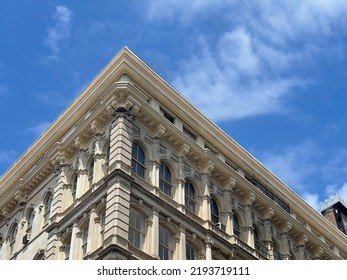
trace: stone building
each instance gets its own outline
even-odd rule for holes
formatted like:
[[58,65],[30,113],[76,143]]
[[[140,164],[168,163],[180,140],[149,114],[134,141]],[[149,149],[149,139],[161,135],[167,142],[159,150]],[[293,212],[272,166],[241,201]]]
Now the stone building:
[[125,46],[73,102],[3,175],[0,180],[0,259],[207,259],[347,259],[347,237],[306,203],[251,155],[201,113]]

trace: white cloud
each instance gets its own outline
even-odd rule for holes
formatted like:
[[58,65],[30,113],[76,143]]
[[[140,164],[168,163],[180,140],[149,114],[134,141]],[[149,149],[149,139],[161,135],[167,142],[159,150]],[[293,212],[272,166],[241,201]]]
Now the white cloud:
[[320,157],[318,146],[315,143],[309,140],[303,142],[295,145],[263,152],[259,156],[260,161],[270,170],[294,190],[299,191],[299,192],[307,188],[308,184],[307,180],[313,175],[320,171],[320,166],[316,159]]
[[188,23],[194,20],[195,16],[200,16],[204,14],[208,14],[213,11],[220,10],[224,7],[231,4],[232,0],[216,0],[212,1],[208,0],[190,1],[183,0],[163,1],[152,0],[148,0],[147,16],[151,19],[168,19],[177,18],[179,21]]
[[262,54],[258,51],[259,42],[254,40],[245,29],[238,27],[233,30],[224,34],[217,43],[217,48],[213,49],[202,35],[198,38],[200,52],[191,57],[181,62],[181,68],[172,82],[174,86],[196,105],[200,108],[210,117],[215,120],[230,119],[238,119],[258,115],[273,113],[285,113],[287,109],[284,105],[283,98],[292,92],[296,88],[305,86],[307,82],[294,76],[277,77],[271,73],[275,72],[268,65],[268,61],[274,60],[270,57],[275,51]]
[[325,190],[326,196],[328,198],[337,194],[346,202],[347,202],[347,182],[344,182],[339,188],[339,186],[335,184],[336,185],[328,185]]
[[341,180],[345,180],[346,177],[347,179],[347,149],[338,149],[335,151],[331,151],[330,154],[330,158],[322,167],[322,174],[325,181],[334,183],[337,182],[341,182]]
[[67,8],[68,7],[62,6],[56,6],[56,11],[52,17],[53,21],[53,26],[48,27],[46,35],[44,39],[44,44],[50,49],[51,53],[46,57],[46,61],[59,60],[61,49],[67,46],[70,36],[71,29],[72,11]]
[[154,1],[150,0],[147,12],[151,19],[167,19],[192,24],[198,22],[196,26],[203,26],[202,19],[218,16],[224,25],[213,33],[201,35],[189,40],[193,42],[191,55],[182,60],[172,83],[179,90],[214,120],[229,119],[237,119],[260,115],[277,113],[289,113],[291,109],[286,102],[288,96],[299,94],[301,90],[314,83],[314,80],[301,77],[299,70],[323,55],[328,58],[334,53],[334,57],[343,55],[344,51],[332,43],[329,39],[337,34],[334,30],[338,30],[346,35],[347,18],[342,16],[347,13],[347,1],[318,1],[314,0],[300,1],[285,1],[263,0],[253,1],[251,5],[243,1]]
[[33,133],[35,137],[39,136],[40,135],[47,129],[50,124],[49,122],[42,122],[34,126],[30,127],[25,130],[25,132],[29,133]]
[[306,192],[302,194],[302,198],[313,208],[318,211],[319,209],[320,211],[320,204],[319,195],[316,193],[312,193]]

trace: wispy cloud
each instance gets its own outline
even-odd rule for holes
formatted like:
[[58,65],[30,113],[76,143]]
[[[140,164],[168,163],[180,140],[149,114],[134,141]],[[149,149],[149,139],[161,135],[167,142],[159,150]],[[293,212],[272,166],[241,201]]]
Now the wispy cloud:
[[230,5],[232,1],[228,0],[216,0],[212,1],[208,0],[190,1],[180,0],[168,1],[164,1],[148,0],[148,6],[147,15],[149,19],[168,19],[177,18],[179,21],[188,23],[194,20],[194,17],[199,15],[200,16],[204,14],[209,13],[212,11],[217,11],[228,5]]
[[17,153],[14,151],[12,151],[0,150],[0,163],[7,163],[11,162],[17,157]]
[[321,201],[320,200],[319,195],[317,193],[313,193],[305,192],[302,194],[302,198],[313,208],[318,211],[319,211],[321,207],[320,206]]
[[311,140],[307,140],[295,145],[289,145],[282,148],[278,147],[262,152],[253,151],[264,165],[296,192],[309,204],[318,211],[320,208],[320,202],[333,195],[338,194],[347,202],[347,150],[340,150],[326,152],[322,151],[320,145]]
[[47,32],[44,41],[44,45],[50,49],[50,54],[46,56],[44,61],[46,62],[59,60],[61,51],[64,48],[68,45],[71,31],[72,11],[67,8],[68,7],[62,6],[56,6],[56,10],[52,17],[53,22],[52,25],[47,28]]
[[343,55],[343,51],[328,39],[336,37],[336,28],[346,34],[343,28],[347,23],[347,19],[343,16],[347,11],[347,2],[343,1],[276,1],[272,0],[262,1],[254,1],[251,6],[244,2],[223,0],[217,1],[157,1],[149,0],[147,14],[149,19],[164,20],[177,20],[183,24],[199,24],[204,18],[213,17],[217,11],[223,10],[223,15],[218,14],[223,25],[215,34],[196,35],[192,33],[190,40],[193,44],[191,54],[181,61],[177,74],[172,80],[172,84],[214,120],[231,119],[237,119],[267,114],[281,114],[291,112],[291,107],[286,102],[289,96],[301,93],[303,89],[315,83],[314,79],[301,76],[297,70],[304,68],[307,64],[314,63],[317,55],[331,57],[331,52],[337,55]]
[[25,131],[26,133],[30,133],[37,137],[43,133],[48,127],[51,123],[47,122],[42,122],[40,123],[39,123],[26,129]]
[[[301,192],[306,189],[311,178],[316,174],[320,172],[321,168],[318,161],[323,155],[319,153],[319,148],[317,144],[310,140],[306,140],[296,145],[290,145],[283,147],[277,147],[271,150],[259,153],[259,158],[262,163],[294,190],[298,192]],[[324,187],[322,182],[322,187]]]

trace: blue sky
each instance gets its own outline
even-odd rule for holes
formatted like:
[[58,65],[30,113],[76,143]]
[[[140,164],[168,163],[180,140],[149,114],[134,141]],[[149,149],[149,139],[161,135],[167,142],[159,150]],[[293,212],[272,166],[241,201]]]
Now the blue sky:
[[16,160],[123,46],[127,46],[239,143],[317,210],[321,201],[333,194],[338,193],[347,201],[347,93],[347,0],[325,1],[321,0],[285,1],[266,0],[242,1],[223,0],[175,1],[142,0],[136,1],[28,1],[2,0],[0,6],[0,113],[2,137],[0,143],[0,175]]

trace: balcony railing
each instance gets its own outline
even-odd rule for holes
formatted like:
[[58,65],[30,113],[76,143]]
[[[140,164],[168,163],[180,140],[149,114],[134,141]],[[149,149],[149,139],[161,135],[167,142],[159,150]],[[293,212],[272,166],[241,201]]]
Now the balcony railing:
[[255,241],[255,248],[258,252],[258,253],[267,258],[268,258],[269,252],[268,253],[268,248],[259,242],[257,241]]
[[275,203],[283,209],[288,213],[290,214],[291,213],[289,205],[282,199],[277,195],[272,192],[268,187],[259,181],[254,177],[252,177],[246,176],[246,179],[259,190],[263,193]]
[[254,256],[259,259],[263,260],[267,260],[268,258],[267,252],[266,254],[258,250],[251,247],[242,241],[234,235],[234,243],[243,250]]

